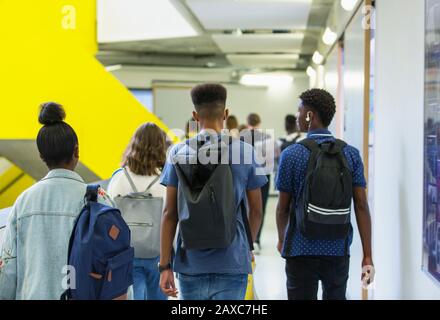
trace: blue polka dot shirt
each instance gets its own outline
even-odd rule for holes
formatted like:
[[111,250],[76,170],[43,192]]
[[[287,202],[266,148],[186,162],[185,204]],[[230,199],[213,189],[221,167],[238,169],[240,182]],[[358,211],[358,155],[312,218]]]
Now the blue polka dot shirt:
[[[292,194],[294,203],[298,203],[299,196],[301,196],[306,175],[310,152],[307,148],[300,144],[294,144],[285,149],[281,155],[276,184],[277,190]],[[344,239],[338,240],[314,240],[305,238],[297,228],[298,227],[289,225],[286,234],[285,241],[282,252],[283,257],[308,256],[343,256],[349,254],[349,250],[353,237],[353,230],[351,226],[348,241]],[[364,175],[364,167],[358,150],[348,144],[343,150],[345,156],[352,172],[353,186],[366,188],[366,181]],[[319,143],[330,141],[335,139],[328,130],[320,129],[308,133],[307,137],[315,140]],[[292,241],[289,245],[285,242]],[[289,252],[286,248],[290,248]]]

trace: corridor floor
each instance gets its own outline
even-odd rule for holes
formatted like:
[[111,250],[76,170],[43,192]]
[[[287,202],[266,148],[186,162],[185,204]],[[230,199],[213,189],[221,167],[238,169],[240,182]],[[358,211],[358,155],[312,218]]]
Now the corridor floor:
[[282,259],[276,248],[278,236],[277,237],[276,218],[276,211],[277,197],[270,197],[267,204],[266,215],[261,237],[261,248],[260,252],[256,257],[256,268],[254,274],[254,280],[256,299],[265,300],[283,300],[287,299],[286,285],[285,266],[284,259]]

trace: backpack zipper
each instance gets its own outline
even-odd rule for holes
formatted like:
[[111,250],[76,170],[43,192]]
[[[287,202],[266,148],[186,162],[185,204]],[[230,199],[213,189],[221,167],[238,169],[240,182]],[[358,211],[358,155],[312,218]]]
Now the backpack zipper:
[[144,226],[153,227],[153,224],[151,223],[127,223],[128,226]]

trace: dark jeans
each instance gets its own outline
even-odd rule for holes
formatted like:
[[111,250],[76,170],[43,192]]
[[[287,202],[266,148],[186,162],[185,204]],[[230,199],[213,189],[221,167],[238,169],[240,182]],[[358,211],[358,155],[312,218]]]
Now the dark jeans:
[[321,280],[323,291],[323,300],[346,300],[346,292],[347,282],[349,275],[349,257],[313,256],[288,257],[286,261],[287,287],[289,300],[317,300],[318,284]]
[[270,180],[271,176],[269,175],[267,175],[268,182],[262,187],[261,186],[262,200],[262,219],[260,228],[257,235],[256,242],[259,246],[260,244],[260,239],[264,221],[266,211],[266,207],[269,194],[270,186]]

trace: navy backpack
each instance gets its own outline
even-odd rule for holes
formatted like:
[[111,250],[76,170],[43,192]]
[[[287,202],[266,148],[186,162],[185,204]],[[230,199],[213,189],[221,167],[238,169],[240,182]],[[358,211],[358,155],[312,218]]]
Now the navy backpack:
[[69,288],[61,295],[62,300],[70,299],[79,300],[100,300],[125,299],[128,289],[133,283],[132,273],[133,269],[134,250],[130,245],[130,231],[119,210],[97,202],[99,185],[89,185],[85,197],[86,203],[75,223],[69,243],[68,258],[69,267],[75,271],[70,273],[70,279]]

